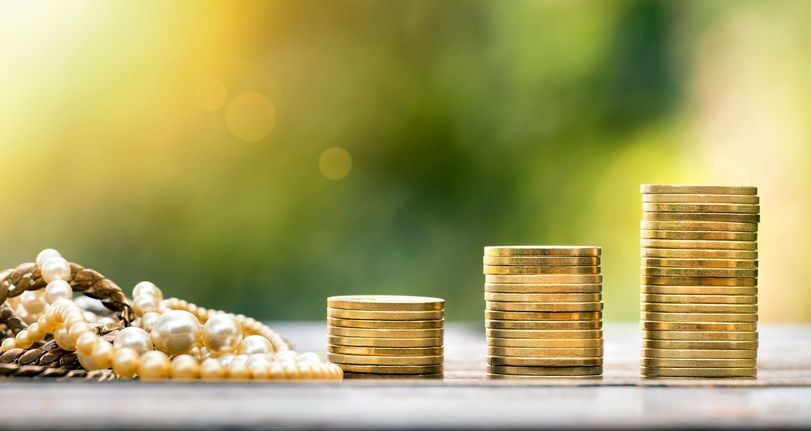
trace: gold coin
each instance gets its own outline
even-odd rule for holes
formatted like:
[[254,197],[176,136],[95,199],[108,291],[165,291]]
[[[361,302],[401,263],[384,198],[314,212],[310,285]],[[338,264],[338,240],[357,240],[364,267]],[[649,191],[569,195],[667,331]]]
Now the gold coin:
[[604,305],[599,302],[578,302],[556,303],[504,302],[486,301],[486,309],[493,311],[517,311],[540,312],[570,312],[593,311],[602,311]]
[[650,358],[675,359],[757,359],[757,349],[719,350],[721,349],[698,350],[643,348],[643,357]]
[[590,320],[567,320],[545,321],[534,321],[530,320],[526,321],[514,320],[501,320],[485,319],[485,327],[493,329],[513,329],[536,330],[593,330],[602,328],[601,315],[594,313],[600,316]]
[[346,319],[379,320],[439,320],[444,318],[444,311],[441,310],[427,311],[370,311],[341,309],[327,308],[327,317]]
[[517,256],[560,256],[567,257],[600,256],[601,252],[601,247],[581,246],[488,246],[484,248],[484,256],[506,257]]
[[514,347],[510,347],[488,346],[488,355],[508,357],[550,358],[580,358],[603,357],[603,348],[536,348]]
[[380,356],[354,355],[327,353],[327,359],[331,362],[341,364],[376,365],[405,366],[413,366],[438,365],[443,363],[443,355],[419,356]]
[[760,205],[742,204],[719,204],[697,203],[643,203],[643,211],[650,212],[688,213],[729,213],[752,214],[759,214],[760,210]]
[[508,266],[506,265],[502,266],[484,265],[483,270],[484,274],[519,275],[548,274],[600,274],[600,266]]
[[507,293],[522,294],[544,294],[567,293],[600,293],[602,289],[601,284],[528,284],[506,283],[485,283],[485,291],[489,293],[496,293],[503,294]]
[[328,343],[332,345],[367,347],[407,348],[414,347],[439,347],[443,346],[443,337],[433,338],[374,338],[352,337],[328,336]]
[[758,375],[756,367],[746,368],[675,368],[653,367],[641,367],[641,372],[644,377],[652,377],[656,378],[669,377],[717,378],[732,378],[736,377],[745,378],[754,378]]
[[708,268],[685,268],[663,267],[643,267],[642,270],[644,276],[667,276],[690,277],[755,277],[759,274],[757,269],[730,269]]
[[334,296],[327,298],[328,307],[332,308],[341,309],[372,311],[436,311],[443,310],[444,306],[444,299],[439,298],[416,296],[384,295],[347,295],[343,296]]
[[642,221],[696,221],[703,222],[707,221],[716,222],[743,223],[758,223],[760,220],[760,214],[722,213],[687,213],[665,212],[643,212]]
[[512,312],[485,310],[485,319],[502,320],[535,321],[558,321],[581,320],[589,320],[587,319],[597,320],[601,318],[602,314],[598,312]]
[[640,188],[641,194],[696,194],[719,195],[757,195],[757,188],[749,186],[721,186],[699,185],[674,185],[652,184],[643,184]]
[[643,267],[667,267],[690,268],[708,268],[731,269],[756,269],[758,266],[758,260],[743,260],[721,259],[679,259],[657,258],[643,258],[642,263]]
[[536,256],[503,257],[491,256],[483,256],[483,265],[510,265],[553,266],[600,266],[600,257],[580,257]]
[[643,330],[642,337],[648,341],[661,341],[673,342],[677,341],[690,342],[756,342],[758,339],[758,333],[753,330],[746,330],[739,332],[725,330],[721,331],[713,330],[709,331],[695,330],[691,329],[687,330]]
[[686,304],[682,303],[643,303],[642,310],[647,312],[668,313],[683,313],[687,314],[698,313],[736,313],[753,314],[758,312],[758,305],[748,304],[696,304],[690,303]]
[[524,339],[502,338],[493,338],[491,337],[486,339],[487,345],[494,347],[532,348],[603,348],[603,339]]
[[754,205],[759,204],[759,197],[755,195],[729,195],[707,194],[642,194],[642,202],[661,203],[707,203],[730,204],[745,204]]
[[377,356],[431,356],[442,355],[444,351],[442,347],[408,348],[380,348],[370,347],[350,346],[328,345],[328,352],[339,354]]
[[740,287],[718,286],[675,286],[653,285],[642,285],[642,292],[648,294],[703,295],[757,295],[758,287]]
[[652,239],[677,240],[693,240],[738,241],[757,241],[757,232],[735,232],[713,231],[682,231],[660,230],[641,230],[641,238]]
[[485,292],[484,299],[488,301],[511,302],[598,302],[602,299],[600,293],[572,293],[550,294],[543,293],[539,294],[523,294],[495,293]]
[[501,329],[486,329],[486,336],[496,338],[542,339],[602,339],[602,330],[523,330]]
[[441,364],[437,365],[411,366],[395,366],[373,365],[343,364],[338,364],[344,372],[353,373],[386,374],[401,375],[405,374],[412,375],[431,375],[443,373],[443,367]]
[[641,301],[649,303],[684,304],[757,304],[757,295],[670,295],[642,294]]
[[749,241],[714,241],[692,240],[670,240],[648,239],[643,239],[639,242],[642,247],[651,248],[680,249],[684,249],[699,250],[703,249],[722,250],[744,250],[757,251],[757,242]]
[[602,283],[602,275],[596,274],[567,274],[563,275],[559,274],[543,274],[521,275],[505,275],[485,274],[485,281],[488,283],[518,283],[541,284],[598,284]]
[[707,231],[758,232],[758,223],[752,223],[718,222],[686,221],[641,221],[641,228],[644,230],[657,230],[680,231]]
[[642,248],[641,251],[643,258],[658,258],[717,259],[753,260],[758,258],[758,252],[747,250],[716,250],[702,249],[698,250],[694,249],[674,249],[652,248]]
[[334,336],[364,337],[379,338],[424,338],[441,337],[443,334],[443,328],[425,329],[379,329],[357,328],[336,327],[328,326],[328,334]]
[[653,330],[660,331],[664,330],[685,331],[729,331],[734,332],[757,331],[757,324],[752,322],[671,322],[641,321],[642,328],[646,330]]
[[654,322],[671,322],[694,323],[753,323],[757,322],[758,318],[757,314],[743,313],[738,314],[734,313],[702,313],[698,312],[684,313],[650,312],[646,311],[642,311],[642,320]]
[[[548,380],[562,381],[575,380],[601,380],[603,377],[599,374],[591,375],[557,375],[553,374],[547,375],[517,375],[503,374],[487,373],[488,379],[497,380],[533,380],[537,381]],[[548,367],[538,367],[541,368],[550,368]],[[581,368],[579,367],[569,367],[572,368]]]
[[757,366],[757,359],[674,359],[652,358],[642,358],[641,360],[642,365],[649,367],[665,367],[690,368],[713,367],[748,368]]
[[757,287],[757,277],[675,277],[653,276],[642,276],[642,284],[649,285],[684,286],[696,285],[705,286],[719,286],[742,287]]
[[415,320],[411,321],[383,320],[371,320],[349,319],[327,318],[328,325],[338,327],[357,328],[380,329],[433,329],[442,328],[444,321],[440,319],[438,320]]
[[574,358],[543,358],[521,357],[508,357],[487,355],[487,363],[491,365],[522,366],[549,366],[554,367],[597,366],[602,366],[603,362],[602,357]]
[[588,376],[591,377],[602,374],[603,370],[603,366],[585,366],[557,367],[545,366],[541,367],[525,366],[510,366],[488,365],[487,369],[490,374],[499,375],[530,376],[543,376],[566,377]]
[[758,349],[758,341],[678,341],[647,339],[643,339],[643,348],[656,349],[701,350],[709,350],[713,349],[724,350],[735,350]]

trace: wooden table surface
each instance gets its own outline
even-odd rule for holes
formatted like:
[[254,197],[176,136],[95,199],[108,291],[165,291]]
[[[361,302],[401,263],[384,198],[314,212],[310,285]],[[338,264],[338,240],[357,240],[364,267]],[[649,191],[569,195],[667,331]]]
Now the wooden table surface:
[[[239,384],[107,382],[91,383],[14,379],[0,380],[0,429],[31,428],[103,429],[110,428],[134,429],[175,427],[205,429],[228,428],[333,428],[337,429],[474,428],[628,428],[651,427],[811,427],[811,325],[760,325],[759,377],[755,380],[645,380],[638,378],[639,332],[636,324],[605,324],[605,376],[597,381],[542,381],[488,380],[485,375],[485,343],[481,324],[448,324],[446,330],[446,372],[443,379],[415,380],[350,380],[331,384],[317,383]],[[325,327],[324,323],[287,323],[273,327],[296,343],[299,351],[324,351]]]

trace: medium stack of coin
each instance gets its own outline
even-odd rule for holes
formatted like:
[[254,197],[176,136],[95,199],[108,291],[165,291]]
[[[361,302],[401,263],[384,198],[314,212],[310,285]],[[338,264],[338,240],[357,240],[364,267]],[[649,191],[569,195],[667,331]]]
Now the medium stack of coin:
[[602,375],[603,353],[602,314],[603,305],[601,301],[602,280],[599,247],[553,246],[493,246],[484,248],[485,300],[486,304],[485,319],[488,356],[488,372],[492,377],[555,378],[594,378]]
[[642,277],[642,320],[643,342],[641,372],[644,377],[691,377],[695,378],[728,377],[754,378],[757,373],[757,283],[758,267],[757,234],[759,219],[759,200],[756,187],[687,186],[683,185],[643,185],[641,189],[643,204],[643,219],[641,225]]
[[439,298],[410,296],[374,295],[350,295],[328,297],[328,359],[342,367],[344,372],[371,375],[432,375],[441,374],[443,370],[443,338],[444,300]]

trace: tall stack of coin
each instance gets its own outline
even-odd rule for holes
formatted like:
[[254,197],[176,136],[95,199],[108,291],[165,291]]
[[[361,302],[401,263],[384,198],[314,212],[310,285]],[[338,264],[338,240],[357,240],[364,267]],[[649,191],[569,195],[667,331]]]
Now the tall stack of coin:
[[372,295],[350,295],[328,297],[328,357],[330,361],[339,365],[347,373],[360,373],[368,375],[432,375],[441,374],[443,370],[443,338],[444,300],[439,298],[410,296]]
[[758,268],[757,233],[759,218],[759,198],[755,187],[688,186],[681,185],[643,185],[641,189],[643,201],[643,218],[641,226],[642,273],[642,318],[643,344],[641,372],[644,377],[755,377],[758,345],[757,320],[757,282]]
[[488,373],[493,377],[558,378],[592,378],[601,376],[603,360],[602,305],[601,300],[602,280],[599,247],[555,246],[497,246],[484,248],[485,299],[486,303],[485,318],[488,355]]

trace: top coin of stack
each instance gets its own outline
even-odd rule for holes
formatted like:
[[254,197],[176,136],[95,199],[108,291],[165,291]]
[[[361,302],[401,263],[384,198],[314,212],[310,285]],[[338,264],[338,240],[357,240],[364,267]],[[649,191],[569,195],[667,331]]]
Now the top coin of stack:
[[755,377],[757,356],[757,281],[758,269],[757,232],[760,213],[759,200],[756,187],[689,186],[679,185],[643,185],[641,189],[643,201],[643,218],[641,226],[642,268],[642,314],[643,346],[641,372],[645,377]]
[[339,365],[347,373],[398,375],[433,375],[442,373],[443,361],[443,334],[444,300],[439,298],[411,296],[373,295],[349,295],[328,297],[328,357],[330,361]]
[[485,294],[486,306],[485,315],[488,352],[488,372],[492,377],[557,378],[571,378],[594,377],[602,374],[602,358],[603,354],[600,255],[600,247],[538,246],[508,246],[504,247],[485,247],[484,254]]

